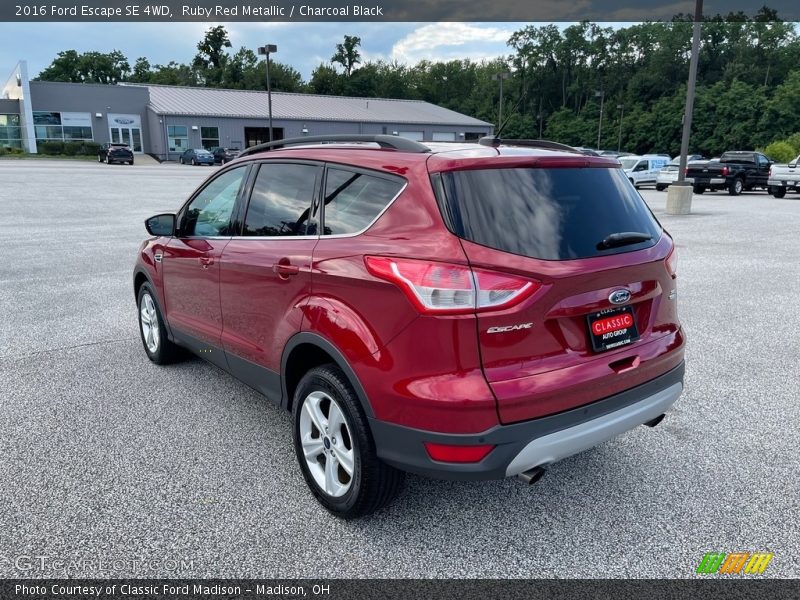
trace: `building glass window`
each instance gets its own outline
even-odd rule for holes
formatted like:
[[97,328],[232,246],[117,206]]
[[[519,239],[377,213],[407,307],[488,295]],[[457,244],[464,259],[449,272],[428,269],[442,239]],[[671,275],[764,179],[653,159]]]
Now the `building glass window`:
[[168,126],[168,144],[170,152],[182,152],[188,149],[188,128],[185,126]]
[[35,134],[37,140],[63,140],[63,131],[61,126],[43,125],[35,125]]
[[[76,141],[93,140],[93,133],[89,113],[66,113],[33,111],[33,119],[36,139],[43,141],[55,140],[60,141]],[[64,125],[65,122],[78,124],[72,125]]]
[[21,133],[21,128],[19,125],[19,115],[13,114],[0,114],[0,148],[22,148]]
[[201,127],[201,142],[203,149],[210,150],[219,146],[219,131],[218,127]]

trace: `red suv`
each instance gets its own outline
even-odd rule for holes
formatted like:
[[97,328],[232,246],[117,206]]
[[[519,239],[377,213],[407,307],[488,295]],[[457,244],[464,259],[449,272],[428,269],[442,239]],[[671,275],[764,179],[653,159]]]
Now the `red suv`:
[[469,480],[516,476],[533,483],[547,465],[640,425],[656,425],[683,391],[684,337],[677,315],[675,246],[614,159],[586,156],[553,142],[481,140],[481,144],[423,144],[392,136],[334,136],[280,141],[252,148],[211,176],[175,214],[156,215],[145,223],[152,237],[142,244],[133,276],[143,345],[150,360],[160,364],[177,358],[184,347],[232,374],[294,414],[294,445],[301,470],[312,492],[326,508],[343,517],[365,515],[388,503],[400,490],[405,471],[436,477]]

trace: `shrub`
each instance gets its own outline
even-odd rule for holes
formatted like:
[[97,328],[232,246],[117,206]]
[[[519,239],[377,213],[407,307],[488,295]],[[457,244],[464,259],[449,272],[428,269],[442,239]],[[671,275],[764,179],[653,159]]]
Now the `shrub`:
[[786,141],[774,141],[765,148],[764,153],[773,160],[774,160],[780,163],[787,163],[794,159],[797,155],[797,151],[791,144]]
[[7,154],[8,153],[6,149],[5,148],[0,146],[0,156],[3,156]]
[[790,136],[784,140],[794,148],[796,157],[800,152],[800,131]]
[[101,144],[94,142],[90,141],[86,141],[81,144],[81,150],[79,154],[87,156],[91,156],[96,155],[100,152]]
[[69,156],[73,156],[77,155],[82,148],[82,144],[80,143],[69,142],[62,145],[64,146],[62,151],[64,155]]
[[64,143],[60,141],[44,141],[38,143],[38,148],[39,152],[43,154],[54,155],[62,154],[64,150]]

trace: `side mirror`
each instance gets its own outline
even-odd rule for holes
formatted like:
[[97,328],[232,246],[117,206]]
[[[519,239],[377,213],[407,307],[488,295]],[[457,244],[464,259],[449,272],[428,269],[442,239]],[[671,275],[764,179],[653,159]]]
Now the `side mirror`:
[[175,225],[176,219],[175,214],[165,213],[148,218],[145,222],[145,226],[148,233],[154,236],[162,236],[169,237],[175,235]]

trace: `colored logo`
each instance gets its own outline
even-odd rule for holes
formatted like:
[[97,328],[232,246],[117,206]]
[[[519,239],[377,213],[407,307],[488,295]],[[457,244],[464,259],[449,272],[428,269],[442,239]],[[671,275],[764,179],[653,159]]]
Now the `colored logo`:
[[608,298],[611,303],[616,304],[623,304],[629,301],[631,297],[630,291],[624,289],[620,289],[611,293]]
[[763,574],[769,563],[773,557],[773,553],[756,553],[741,552],[737,553],[706,553],[695,571],[700,574],[711,574],[715,573],[724,574]]

